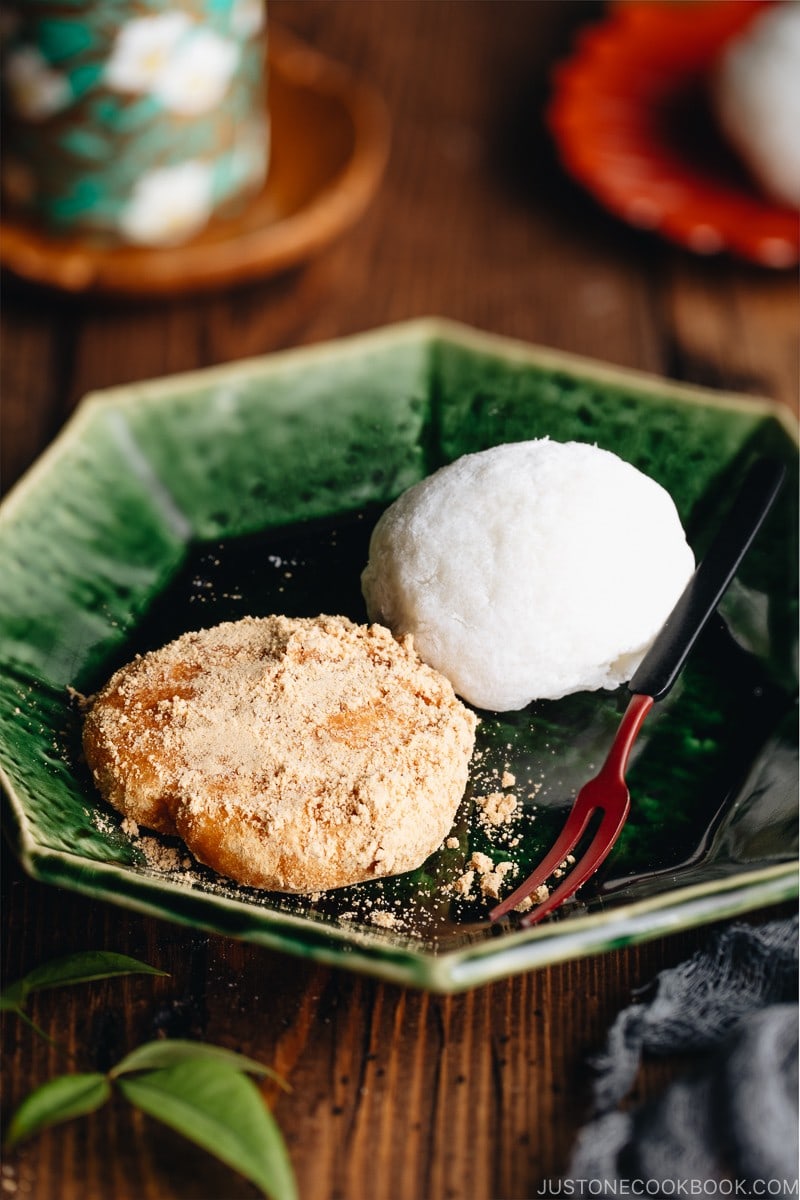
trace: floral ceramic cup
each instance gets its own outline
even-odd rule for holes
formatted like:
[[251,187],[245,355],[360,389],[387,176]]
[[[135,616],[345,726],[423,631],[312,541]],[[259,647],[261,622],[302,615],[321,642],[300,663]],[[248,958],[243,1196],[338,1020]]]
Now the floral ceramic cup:
[[216,211],[224,212],[264,183],[269,154],[269,130],[265,93],[265,0],[20,0],[3,11],[4,152],[1,178],[4,201],[57,233],[89,235],[95,240],[151,246],[180,244],[198,233]]

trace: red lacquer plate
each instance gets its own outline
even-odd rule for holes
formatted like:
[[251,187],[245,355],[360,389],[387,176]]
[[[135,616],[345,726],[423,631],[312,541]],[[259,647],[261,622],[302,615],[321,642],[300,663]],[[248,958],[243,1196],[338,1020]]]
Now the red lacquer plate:
[[546,116],[565,168],[608,209],[632,225],[653,230],[699,254],[726,252],[772,268],[788,268],[800,260],[800,215],[763,195],[717,129],[707,96],[709,70],[724,44],[767,6],[770,0],[710,0],[690,4],[635,0],[613,7],[603,21],[582,31],[571,58],[555,69],[553,96]]

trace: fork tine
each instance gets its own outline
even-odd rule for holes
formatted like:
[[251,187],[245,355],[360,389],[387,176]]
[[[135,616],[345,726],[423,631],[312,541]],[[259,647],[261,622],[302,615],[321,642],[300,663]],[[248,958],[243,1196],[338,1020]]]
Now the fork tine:
[[595,811],[602,810],[603,817],[587,850],[564,882],[539,906],[523,919],[521,926],[529,926],[553,910],[587,880],[606,858],[620,833],[630,808],[630,797],[624,774],[631,748],[641,726],[654,702],[652,696],[635,693],[629,702],[606,758],[597,775],[586,782],[580,790],[558,841],[532,874],[508,897],[488,914],[491,921],[499,920],[546,881],[565,859],[580,839]]
[[592,841],[579,861],[562,881],[543,902],[523,917],[520,923],[522,927],[528,927],[536,923],[558,907],[578,890],[596,871],[611,851],[625,823],[630,805],[628,800],[622,807],[606,811]]
[[558,840],[532,873],[501,903],[493,908],[489,914],[491,921],[499,920],[546,881],[561,864],[579,841],[593,815],[597,810],[597,805],[590,801],[587,803],[580,794],[570,812]]

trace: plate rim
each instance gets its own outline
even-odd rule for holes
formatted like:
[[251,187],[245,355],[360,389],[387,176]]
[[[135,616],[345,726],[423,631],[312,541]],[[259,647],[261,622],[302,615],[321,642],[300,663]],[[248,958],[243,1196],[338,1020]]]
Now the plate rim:
[[278,350],[197,369],[161,375],[86,392],[61,428],[0,501],[0,527],[35,480],[55,462],[93,412],[188,393],[206,383],[224,384],[229,378],[255,375],[268,378],[298,363],[357,357],[364,351],[395,343],[444,341],[531,365],[559,369],[612,386],[616,384],[666,398],[722,409],[774,417],[793,442],[800,448],[800,419],[784,401],[764,395],[717,389],[670,379],[638,368],[611,363],[504,334],[486,331],[447,316],[424,315],[305,345]]
[[[16,845],[18,859],[32,879],[50,886],[65,886],[86,897],[173,923],[305,958],[343,970],[342,953],[348,953],[347,969],[403,986],[410,986],[440,994],[453,994],[509,978],[534,969],[614,950],[790,899],[800,893],[800,860],[792,860],[683,887],[606,911],[571,917],[562,931],[560,923],[503,933],[502,940],[491,938],[452,950],[433,951],[409,937],[406,944],[387,943],[383,934],[358,925],[349,926],[310,922],[308,916],[269,908],[255,908],[242,899],[205,893],[156,874],[140,873],[123,864],[93,860],[67,851],[42,850],[34,842],[26,854]],[[241,934],[220,927],[221,923],[172,912],[167,916],[156,898],[150,903],[148,893],[160,896],[165,888],[171,895],[182,895],[203,911],[257,914],[258,927]],[[99,895],[90,878],[96,875],[126,883],[126,891]],[[315,936],[314,944],[290,936],[294,927],[308,934],[310,924]],[[17,808],[5,773],[0,766],[0,783],[13,807]],[[337,943],[334,949],[315,942]],[[55,873],[47,868],[56,863]]]

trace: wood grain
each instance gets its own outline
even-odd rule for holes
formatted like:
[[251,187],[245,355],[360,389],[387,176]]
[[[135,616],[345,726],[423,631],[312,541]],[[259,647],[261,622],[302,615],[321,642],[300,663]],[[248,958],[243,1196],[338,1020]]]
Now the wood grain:
[[[368,79],[383,92],[392,113],[394,146],[381,194],[356,229],[299,272],[223,294],[156,304],[65,300],[8,282],[3,313],[3,480],[8,487],[49,441],[83,394],[93,389],[312,342],[399,319],[435,312],[500,332],[678,378],[772,395],[797,408],[799,293],[796,278],[760,272],[733,262],[703,262],[617,224],[561,175],[541,122],[548,70],[580,23],[598,13],[593,4],[272,0],[270,16]],[[287,1138],[304,1200],[522,1200],[563,1169],[586,1103],[586,1057],[633,991],[706,940],[703,930],[582,962],[559,965],[456,997],[431,997],[173,926],[32,883],[5,852],[3,977],[10,981],[44,959],[73,950],[104,947],[144,958],[170,972],[167,979],[132,978],[37,996],[30,1014],[65,1050],[49,1048],[12,1017],[5,1021],[5,1113],[66,1061],[102,1068],[139,1041],[159,1035],[203,1037],[273,1063],[290,1080],[292,1093],[264,1088]],[[154,1123],[117,1103],[90,1118],[49,1131],[8,1160],[2,1189],[25,1200],[237,1200],[255,1196],[254,1187]],[[664,1082],[666,1070],[646,1070],[637,1089],[641,1097]]]

